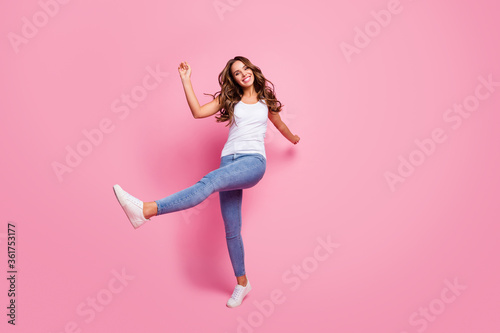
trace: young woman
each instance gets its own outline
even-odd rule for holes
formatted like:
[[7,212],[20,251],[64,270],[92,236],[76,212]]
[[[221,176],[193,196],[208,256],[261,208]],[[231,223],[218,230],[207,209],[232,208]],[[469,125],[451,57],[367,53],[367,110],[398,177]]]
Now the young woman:
[[[232,295],[227,302],[227,307],[235,307],[240,305],[243,299],[251,289],[245,270],[243,244],[241,234],[241,216],[242,190],[256,185],[264,175],[266,167],[266,158],[264,142],[268,118],[284,137],[294,144],[299,143],[299,136],[292,134],[279,115],[283,105],[276,99],[273,84],[265,78],[259,67],[255,66],[246,57],[238,56],[229,60],[219,76],[220,91],[215,94],[212,101],[200,107],[190,82],[191,68],[187,62],[181,63],[178,69],[188,104],[194,118],[205,118],[220,112],[216,117],[217,122],[226,122],[230,127],[228,139],[222,150],[220,167],[210,172],[194,185],[162,199],[150,202],[144,202],[127,193],[117,184],[113,188],[119,202],[133,226],[137,228],[156,216],[190,208],[199,204],[215,192],[219,192],[220,205],[225,227],[227,245],[237,284]],[[270,83],[271,87],[265,83]]]

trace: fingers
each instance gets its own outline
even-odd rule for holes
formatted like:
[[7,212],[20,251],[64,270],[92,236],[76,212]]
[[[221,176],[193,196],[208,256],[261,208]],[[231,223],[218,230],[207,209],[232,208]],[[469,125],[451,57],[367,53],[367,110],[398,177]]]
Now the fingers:
[[178,68],[181,69],[185,69],[185,70],[189,69],[189,66],[187,62],[185,61],[183,62],[181,62]]
[[186,61],[182,61],[184,62],[181,62],[178,68],[178,71],[182,79],[183,78],[189,78],[191,74],[191,69],[189,65]]

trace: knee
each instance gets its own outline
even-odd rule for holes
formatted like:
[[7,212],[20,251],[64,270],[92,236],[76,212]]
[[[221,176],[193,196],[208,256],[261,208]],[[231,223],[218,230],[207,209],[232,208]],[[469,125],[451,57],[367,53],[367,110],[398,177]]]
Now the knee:
[[214,192],[215,192],[215,186],[211,177],[205,176],[197,182],[206,188],[207,188],[210,193],[210,194]]

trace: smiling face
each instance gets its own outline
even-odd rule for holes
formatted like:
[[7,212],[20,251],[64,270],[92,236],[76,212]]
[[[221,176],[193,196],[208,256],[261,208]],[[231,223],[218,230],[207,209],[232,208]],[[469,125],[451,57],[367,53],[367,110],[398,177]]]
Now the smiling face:
[[233,76],[234,81],[236,82],[244,89],[253,85],[254,81],[254,75],[252,70],[241,61],[237,60],[238,61],[235,61],[231,67],[231,72]]

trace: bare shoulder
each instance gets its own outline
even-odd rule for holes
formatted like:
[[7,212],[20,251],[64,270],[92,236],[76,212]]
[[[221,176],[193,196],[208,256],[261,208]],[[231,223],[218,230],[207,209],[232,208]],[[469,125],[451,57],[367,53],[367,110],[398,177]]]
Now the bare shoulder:
[[268,119],[276,126],[277,126],[282,122],[281,118],[279,114],[279,112],[272,112],[269,107],[268,110]]
[[212,107],[217,106],[215,107],[221,108],[220,97],[220,95],[216,97],[211,101],[209,102],[205,105],[210,105]]

